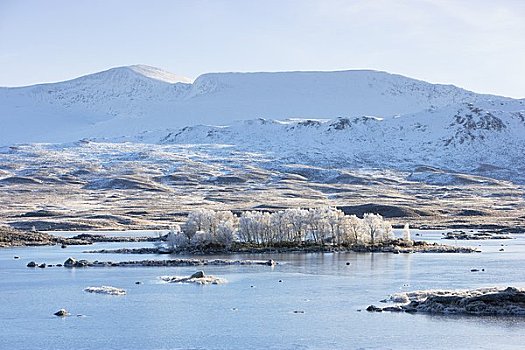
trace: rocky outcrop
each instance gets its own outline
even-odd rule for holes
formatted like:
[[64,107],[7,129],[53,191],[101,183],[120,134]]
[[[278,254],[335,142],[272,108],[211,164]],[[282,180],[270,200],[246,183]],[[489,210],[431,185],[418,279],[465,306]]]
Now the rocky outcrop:
[[525,316],[525,289],[521,289],[512,287],[502,288],[493,287],[469,290],[426,290],[395,294],[390,297],[390,301],[396,304],[382,308],[371,304],[366,310],[372,312],[385,311],[414,313],[459,314],[474,315],[483,316],[487,315],[506,316]]
[[125,295],[127,292],[123,289],[110,286],[101,286],[99,287],[88,287],[84,289],[85,292],[92,293],[100,294],[115,295]]
[[102,242],[151,242],[158,241],[158,237],[150,237],[146,236],[142,237],[138,236],[117,236],[109,235],[87,234],[78,234],[70,239],[86,241],[91,243]]
[[61,237],[38,231],[25,231],[16,229],[9,227],[4,227],[0,226],[0,247],[23,246],[30,246],[61,245],[64,249],[68,245],[88,245],[97,242],[130,242],[155,241],[159,239],[156,237],[132,237],[107,235],[85,234],[80,234],[70,238]]
[[414,241],[406,242],[401,239],[397,239],[373,245],[367,244],[357,244],[345,246],[339,246],[315,244],[297,244],[268,247],[259,246],[248,243],[243,243],[235,242],[232,246],[227,249],[223,247],[219,249],[180,249],[172,251],[167,251],[157,248],[130,248],[108,249],[84,251],[87,253],[130,254],[174,254],[179,253],[199,255],[206,254],[256,253],[260,254],[265,253],[292,253],[301,252],[305,253],[314,252],[338,252],[342,251],[365,252],[385,252],[397,254],[400,253],[468,253],[479,252],[479,250],[474,248],[453,246],[435,243],[429,243],[422,241]]
[[445,236],[441,239],[456,240],[478,240],[499,239],[512,239],[512,237],[505,235],[499,234],[495,234],[488,232],[467,232],[459,230],[454,230],[456,231],[452,231],[442,234]]
[[149,248],[146,247],[142,248],[128,248],[110,249],[92,250],[84,251],[84,253],[94,253],[101,254],[99,253],[105,254],[103,253],[112,254],[158,254],[163,253],[158,249],[160,248],[153,247]]
[[225,279],[209,275],[205,275],[203,271],[198,271],[188,277],[174,276],[161,276],[160,279],[166,282],[171,283],[190,283],[203,285],[214,284],[223,284],[227,282]]
[[202,266],[211,265],[215,266],[236,265],[254,265],[273,266],[278,263],[273,260],[241,260],[219,259],[207,260],[209,259],[181,259],[159,260],[148,260],[126,261],[119,262],[105,261],[99,261],[77,260],[73,258],[68,258],[64,263],[64,267],[71,268],[96,267],[169,267],[192,266]]
[[372,245],[357,245],[350,248],[349,250],[357,252],[388,252],[396,254],[403,253],[466,253],[481,252],[475,248],[445,245],[436,243],[430,243],[423,241],[414,241],[406,242],[401,239],[398,239],[388,242]]
[[90,242],[80,239],[58,237],[42,232],[31,232],[19,230],[8,227],[0,227],[0,247],[25,246],[38,246],[62,244],[81,245],[91,244]]

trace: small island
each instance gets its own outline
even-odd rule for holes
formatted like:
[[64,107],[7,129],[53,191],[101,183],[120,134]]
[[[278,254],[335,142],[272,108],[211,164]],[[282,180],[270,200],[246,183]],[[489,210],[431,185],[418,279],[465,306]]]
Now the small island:
[[335,252],[346,251],[359,252],[406,253],[424,252],[445,253],[464,253],[479,252],[476,248],[458,247],[412,240],[408,224],[405,227],[402,238],[394,238],[392,224],[378,214],[365,213],[361,219],[355,215],[345,215],[342,211],[332,207],[321,207],[308,209],[287,209],[274,212],[248,211],[237,216],[230,211],[219,211],[200,209],[190,213],[183,224],[173,226],[168,233],[155,243],[155,247],[108,249],[86,251],[86,253],[158,254],[179,254],[255,253],[322,252]]
[[286,209],[272,212],[264,211],[246,211],[237,215],[230,211],[220,211],[204,209],[198,209],[188,214],[185,222],[180,225],[176,224],[172,226],[167,234],[156,237],[125,237],[83,233],[70,238],[58,237],[42,232],[27,232],[11,229],[0,229],[0,246],[47,245],[58,244],[65,248],[69,245],[87,245],[99,242],[154,242],[154,247],[88,250],[84,253],[158,254],[193,254],[197,255],[229,253],[347,252],[390,253],[471,253],[480,251],[474,248],[453,246],[412,240],[408,223],[404,229],[402,238],[394,238],[392,224],[378,214],[365,213],[362,218],[355,215],[345,215],[343,211],[333,207],[319,207],[307,209]]
[[370,305],[366,311],[375,312],[389,311],[394,312],[422,313],[456,315],[497,316],[525,316],[525,289],[511,287],[503,288],[493,287],[468,290],[426,290],[395,294],[383,302],[391,301],[394,305],[382,307]]

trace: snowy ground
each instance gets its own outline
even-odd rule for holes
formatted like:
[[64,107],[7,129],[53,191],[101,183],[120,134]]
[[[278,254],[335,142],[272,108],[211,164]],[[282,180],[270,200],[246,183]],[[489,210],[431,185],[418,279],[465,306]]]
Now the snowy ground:
[[204,145],[77,142],[63,145],[39,144],[14,146],[0,149],[0,195],[3,204],[0,208],[0,221],[19,228],[56,229],[94,229],[165,228],[195,208],[206,208],[236,210],[259,209],[274,209],[284,207],[313,207],[326,204],[342,206],[348,212],[378,211],[393,217],[393,223],[445,224],[493,224],[501,226],[523,225],[525,214],[524,191],[522,187],[511,182],[441,170],[434,182],[418,178],[422,169],[405,170],[361,168],[355,169],[337,166],[313,165],[309,162],[289,163],[271,153],[243,151],[227,145]]

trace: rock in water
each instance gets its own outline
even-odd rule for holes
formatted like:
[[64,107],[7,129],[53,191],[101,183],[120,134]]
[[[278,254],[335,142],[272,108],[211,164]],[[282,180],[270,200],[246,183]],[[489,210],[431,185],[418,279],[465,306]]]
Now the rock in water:
[[174,276],[161,276],[160,279],[166,282],[173,283],[191,283],[204,285],[211,284],[222,284],[227,282],[226,280],[215,276],[205,275],[203,271],[199,271],[195,273],[188,277]]
[[37,266],[36,262],[32,261],[28,263],[27,266],[27,267],[31,267],[32,268]]
[[69,257],[64,263],[64,267],[71,268],[86,267],[93,263],[88,262],[90,261],[84,260],[77,260],[74,258]]
[[374,305],[371,305],[366,308],[366,311],[371,312],[382,312],[383,310],[383,309]]
[[198,271],[196,272],[189,277],[190,278],[204,278],[205,276],[204,272],[202,271]]
[[65,266],[63,267],[74,267],[75,263],[76,263],[76,259],[69,257],[71,258],[69,258],[65,261],[63,265]]
[[65,309],[61,309],[54,313],[55,316],[62,317],[68,316],[71,314]]
[[461,314],[483,316],[493,315],[496,316],[525,316],[525,289],[520,289],[512,287],[502,288],[493,287],[495,288],[484,288],[469,290],[427,290],[402,293],[391,296],[390,300],[394,302],[401,301],[405,303],[382,308],[371,305],[367,310],[370,311],[403,311],[411,313],[419,312],[426,313],[451,314]]
[[124,295],[126,294],[126,290],[110,286],[102,286],[98,287],[88,287],[84,289],[85,292],[101,294],[114,295]]
[[266,262],[267,267],[268,266],[275,266],[276,264],[276,262],[274,260],[270,259]]

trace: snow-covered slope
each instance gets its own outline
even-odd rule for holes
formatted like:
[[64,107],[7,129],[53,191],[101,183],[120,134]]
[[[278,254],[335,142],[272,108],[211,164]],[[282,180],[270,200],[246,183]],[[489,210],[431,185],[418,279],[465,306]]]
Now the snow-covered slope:
[[327,120],[274,120],[260,119],[236,122],[229,126],[217,126],[197,125],[174,130],[148,132],[126,140],[152,143],[181,144],[233,144],[238,151],[261,152],[273,155],[284,163],[294,163],[353,168],[358,167],[389,168],[414,171],[413,178],[419,181],[440,182],[440,168],[511,180],[525,179],[525,106],[521,100],[502,102],[459,103],[436,109],[406,114],[391,118],[382,118],[369,116],[353,117],[343,117]]
[[133,65],[133,66],[126,67],[139,74],[149,78],[174,84],[175,83],[186,83],[188,84],[193,82],[192,79],[179,75],[169,72],[163,70],[158,68],[145,65]]
[[354,117],[369,115],[385,117],[438,109],[462,102],[506,102],[510,100],[500,97],[476,94],[450,85],[438,85],[377,71],[305,72],[259,73],[215,73],[202,75],[193,82],[189,79],[148,66],[132,66],[116,68],[64,82],[17,88],[0,88],[0,145],[23,142],[54,142],[71,141],[86,137],[112,137],[137,134],[144,131],[200,124],[228,124],[236,120],[244,120],[262,117],[276,119],[299,117],[304,118],[319,118]]

